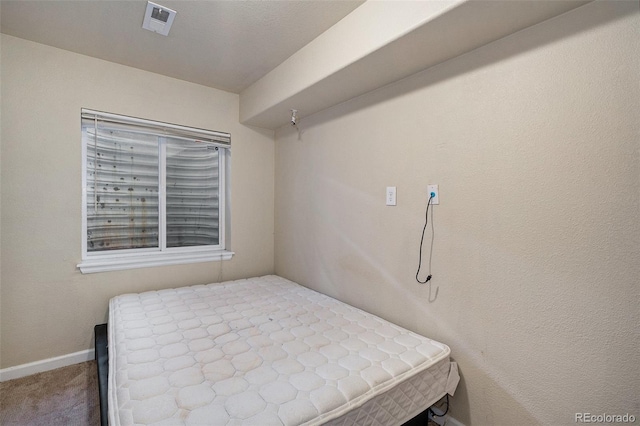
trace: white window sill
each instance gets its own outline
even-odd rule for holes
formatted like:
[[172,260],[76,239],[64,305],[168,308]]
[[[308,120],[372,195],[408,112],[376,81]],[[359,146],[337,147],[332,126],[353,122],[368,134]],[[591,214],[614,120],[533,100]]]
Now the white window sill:
[[155,252],[142,254],[131,256],[103,255],[99,257],[86,259],[79,264],[77,266],[83,274],[121,270],[150,267],[204,262],[215,261],[230,260],[235,253],[224,250],[201,250],[199,251],[191,251],[179,253],[175,252]]

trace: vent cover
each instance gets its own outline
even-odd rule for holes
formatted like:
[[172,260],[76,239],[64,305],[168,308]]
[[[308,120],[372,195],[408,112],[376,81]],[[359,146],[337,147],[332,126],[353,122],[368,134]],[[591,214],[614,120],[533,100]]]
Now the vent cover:
[[167,36],[177,12],[173,10],[149,1],[148,1],[142,28]]

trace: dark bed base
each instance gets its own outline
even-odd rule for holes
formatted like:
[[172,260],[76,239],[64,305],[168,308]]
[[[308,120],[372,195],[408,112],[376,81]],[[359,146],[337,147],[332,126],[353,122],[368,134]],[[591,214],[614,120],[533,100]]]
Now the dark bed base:
[[[100,414],[101,426],[108,426],[108,412],[107,389],[107,384],[109,367],[108,358],[107,335],[107,324],[99,324],[94,327],[95,337],[95,358],[97,363],[99,390],[100,408]],[[426,426],[428,422],[428,414],[429,408],[402,425],[403,426]]]
[[108,374],[109,368],[108,359],[107,336],[107,324],[99,324],[94,327],[95,339],[95,358],[97,362],[100,408],[100,416],[101,426],[108,426],[108,412],[107,389]]
[[429,415],[429,409],[427,409],[402,425],[403,426],[426,426],[428,425]]

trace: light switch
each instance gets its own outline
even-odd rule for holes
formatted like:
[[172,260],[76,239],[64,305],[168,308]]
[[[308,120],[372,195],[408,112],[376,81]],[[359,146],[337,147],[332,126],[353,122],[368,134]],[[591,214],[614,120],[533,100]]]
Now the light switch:
[[394,186],[392,187],[387,187],[386,190],[386,205],[389,206],[395,206],[396,204],[396,187]]

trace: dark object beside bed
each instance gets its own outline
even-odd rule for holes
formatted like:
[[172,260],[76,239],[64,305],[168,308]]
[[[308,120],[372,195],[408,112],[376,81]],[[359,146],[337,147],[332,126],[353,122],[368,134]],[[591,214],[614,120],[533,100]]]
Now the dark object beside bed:
[[108,426],[108,408],[107,404],[108,374],[109,369],[107,339],[107,323],[94,326],[95,342],[95,358],[97,363],[99,390],[100,408],[100,416],[101,426]]

